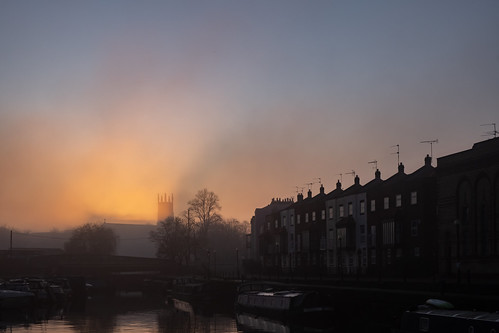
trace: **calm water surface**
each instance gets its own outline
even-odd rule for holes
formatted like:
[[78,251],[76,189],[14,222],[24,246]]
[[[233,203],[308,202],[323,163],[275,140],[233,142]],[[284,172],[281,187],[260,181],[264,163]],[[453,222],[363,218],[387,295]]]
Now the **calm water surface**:
[[233,313],[229,311],[225,313],[209,312],[207,310],[187,312],[165,304],[159,300],[151,300],[140,297],[115,297],[108,299],[104,298],[88,300],[83,307],[71,307],[64,309],[56,309],[40,308],[34,311],[1,313],[0,322],[0,332],[30,332],[34,333],[49,332],[79,332],[83,333],[140,332],[196,333],[238,332],[236,321]]
[[340,326],[314,327],[290,326],[274,321],[247,315],[235,314],[231,304],[212,304],[208,307],[193,307],[187,303],[175,306],[165,304],[162,300],[136,296],[126,297],[96,298],[87,300],[85,304],[78,306],[73,305],[64,309],[48,308],[41,308],[28,312],[20,312],[0,313],[0,332],[61,333],[71,332],[86,333],[142,332],[189,333],[261,333],[265,332],[280,333],[317,333],[392,332],[391,328],[386,325],[379,325],[374,322],[363,320],[368,313],[357,313]]

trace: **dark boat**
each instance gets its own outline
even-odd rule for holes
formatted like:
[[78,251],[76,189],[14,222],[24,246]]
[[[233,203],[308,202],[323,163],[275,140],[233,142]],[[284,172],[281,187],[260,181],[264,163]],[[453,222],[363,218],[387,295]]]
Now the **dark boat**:
[[495,333],[499,332],[499,313],[494,313],[478,311],[457,310],[453,308],[452,304],[441,300],[433,299],[428,299],[424,305],[420,305],[415,309],[407,311],[403,314],[401,325],[401,332],[406,333],[432,332],[444,333],[448,332],[457,333],[463,332],[467,333],[471,332],[476,333],[484,332],[491,333]]
[[249,333],[257,332],[280,333],[331,333],[335,331],[331,325],[313,325],[317,323],[299,324],[289,323],[277,320],[245,313],[236,313],[236,318],[237,330],[243,332],[251,332]]
[[35,296],[33,293],[25,291],[10,290],[6,290],[0,289],[0,310],[14,309],[23,308],[29,308],[34,304],[34,300]]
[[240,291],[237,296],[236,305],[236,311],[256,314],[261,315],[266,317],[297,321],[298,320],[329,320],[333,312],[332,303],[328,297],[315,291],[295,290],[276,290],[268,289],[258,291],[252,290],[244,291]]

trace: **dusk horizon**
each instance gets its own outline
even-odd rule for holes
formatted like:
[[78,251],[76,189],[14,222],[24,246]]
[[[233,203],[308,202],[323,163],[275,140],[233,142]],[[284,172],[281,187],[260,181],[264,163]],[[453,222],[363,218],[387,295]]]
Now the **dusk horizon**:
[[425,156],[432,154],[434,167],[440,157],[471,149],[473,144],[488,139],[498,120],[499,90],[499,3],[494,1],[470,2],[457,1],[378,2],[322,1],[307,3],[297,1],[255,2],[111,1],[70,2],[51,0],[40,2],[3,0],[0,4],[0,185],[0,225],[30,231],[66,230],[88,222],[133,220],[156,222],[158,194],[174,195],[174,212],[179,215],[198,191],[205,188],[219,195],[222,217],[250,221],[255,209],[266,205],[274,198],[295,198],[299,191],[319,193],[319,179],[329,193],[340,178],[345,189],[354,183],[353,172],[363,185],[374,178],[374,160],[384,180],[396,173],[399,160],[408,174],[423,166]]

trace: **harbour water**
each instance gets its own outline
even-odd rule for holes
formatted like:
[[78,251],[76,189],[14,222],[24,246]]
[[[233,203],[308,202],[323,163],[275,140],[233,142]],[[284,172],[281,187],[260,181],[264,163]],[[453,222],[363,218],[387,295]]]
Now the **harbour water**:
[[166,304],[160,299],[151,299],[135,296],[88,299],[84,305],[76,306],[68,306],[64,308],[47,308],[39,307],[34,310],[2,312],[0,319],[0,332],[23,332],[40,333],[44,332],[77,333],[145,332],[193,333],[238,332],[236,322],[233,313],[198,313],[181,310]]
[[28,311],[0,312],[0,333],[6,332],[13,333],[21,332],[40,333],[52,332],[61,333],[108,333],[123,332],[154,333],[158,332],[167,333],[250,333],[261,332],[284,333],[300,333],[313,331],[315,333],[341,332],[345,333],[360,332],[392,332],[391,328],[385,325],[381,326],[364,322],[359,326],[359,319],[350,322],[343,322],[339,325],[316,327],[305,327],[298,325],[290,326],[281,322],[245,315],[235,314],[231,304],[216,304],[206,307],[193,307],[189,304],[167,304],[161,299],[150,298],[137,295],[90,298],[82,305],[70,305],[63,308],[45,308],[41,307]]

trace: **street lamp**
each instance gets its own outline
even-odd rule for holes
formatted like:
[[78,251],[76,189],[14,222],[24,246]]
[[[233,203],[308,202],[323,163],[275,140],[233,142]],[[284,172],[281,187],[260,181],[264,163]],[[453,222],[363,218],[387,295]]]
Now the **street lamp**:
[[211,250],[207,249],[208,266],[208,277],[210,280],[211,276],[211,260],[210,251]]
[[337,264],[341,280],[343,279],[342,268],[342,256],[341,252],[342,246],[342,237],[340,236],[338,236],[339,247],[338,254],[338,262]]
[[456,261],[457,277],[457,281],[459,285],[461,281],[461,276],[460,257],[460,221],[457,219],[453,221],[456,229],[456,242],[457,240],[456,247]]
[[236,278],[239,279],[239,251],[237,247],[236,250]]

